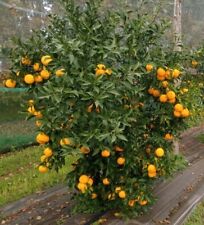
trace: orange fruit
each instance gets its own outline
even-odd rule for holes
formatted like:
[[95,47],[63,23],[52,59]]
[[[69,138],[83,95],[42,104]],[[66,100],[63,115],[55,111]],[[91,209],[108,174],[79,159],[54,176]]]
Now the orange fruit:
[[130,207],[134,207],[135,203],[135,200],[130,200],[129,199],[128,204]]
[[46,80],[50,78],[50,72],[48,70],[44,69],[40,72],[41,77]]
[[28,74],[24,76],[24,82],[27,84],[33,84],[35,82],[34,77],[32,74]]
[[162,87],[167,88],[168,86],[168,81],[163,81],[162,83]]
[[165,76],[166,75],[162,76],[157,75],[157,79],[161,81],[164,81],[165,80]]
[[53,152],[51,148],[48,147],[44,149],[44,155],[48,158],[52,156],[53,154]]
[[191,63],[193,67],[196,67],[198,64],[199,63],[195,60],[191,60],[193,61]]
[[183,105],[178,103],[178,104],[175,105],[174,108],[175,111],[182,112],[183,110]]
[[155,173],[157,172],[150,172],[152,173],[148,172],[148,177],[153,178],[154,176],[155,178],[157,174]]
[[140,200],[139,203],[141,206],[147,205],[148,201],[146,200]]
[[186,92],[187,94],[188,90],[187,88],[183,88],[182,90],[185,94]]
[[115,151],[118,152],[123,152],[125,150],[123,148],[119,146],[115,146]]
[[35,111],[34,114],[36,117],[37,118],[39,119],[43,117],[42,113],[39,111]]
[[46,56],[42,56],[41,59],[41,63],[45,66],[46,66],[52,61],[53,61],[52,57],[49,55],[44,55]]
[[154,89],[155,88],[149,88],[148,91],[149,94],[153,95]]
[[44,144],[48,142],[49,142],[50,138],[49,140],[49,136],[42,132],[40,133],[36,136],[36,141],[40,144]]
[[118,192],[121,191],[121,187],[116,187],[115,190],[116,193],[120,193]]
[[38,169],[40,173],[44,173],[48,172],[49,169],[45,166],[42,166],[42,165],[38,167]]
[[147,169],[149,173],[153,173],[156,172],[156,168],[155,165],[151,164],[147,166],[149,167]]
[[104,178],[102,181],[105,186],[109,185],[110,184],[110,180],[108,178]]
[[172,98],[174,99],[170,99],[168,102],[172,104],[174,104],[176,102],[176,98]]
[[106,70],[106,66],[103,64],[98,64],[97,67],[97,69],[102,70]]
[[178,69],[174,69],[172,73],[173,78],[178,78],[179,77],[181,73]]
[[40,158],[40,160],[42,163],[46,161],[47,159],[48,158],[44,155],[43,154]]
[[181,111],[181,116],[185,118],[185,117],[189,117],[190,115],[190,113],[188,109],[186,108]]
[[153,91],[153,96],[155,97],[159,97],[160,95],[160,91],[155,89]]
[[117,160],[117,164],[120,165],[124,165],[125,163],[125,158],[123,157],[119,157]]
[[168,91],[167,94],[168,99],[171,100],[176,98],[176,95],[174,91]]
[[147,64],[146,66],[146,70],[149,72],[153,70],[153,65],[151,64]]
[[155,155],[158,157],[163,157],[164,156],[164,152],[163,148],[157,148],[155,151]]
[[94,181],[93,180],[92,178],[89,178],[87,183],[91,186],[92,186]]
[[161,68],[158,68],[157,72],[157,76],[162,77],[166,78],[165,77],[166,72],[163,68],[159,67]]
[[96,199],[97,198],[97,194],[96,193],[92,193],[91,198],[92,199]]
[[97,76],[104,75],[106,72],[106,70],[100,69],[96,69],[95,73]]
[[58,69],[58,71],[57,69],[55,73],[57,77],[61,77],[65,74],[65,70],[63,69]]
[[40,71],[40,64],[39,63],[35,63],[33,66],[33,70],[36,72]]
[[77,187],[82,193],[86,193],[85,192],[87,189],[87,185],[83,183],[78,183]]
[[80,148],[80,152],[84,154],[89,154],[90,152],[90,148],[86,147],[87,146],[83,146]]
[[21,62],[23,65],[31,65],[31,60],[26,56],[24,57],[22,57]]
[[71,146],[72,144],[72,140],[69,138],[62,138],[60,141],[60,145],[62,146],[67,145]]
[[166,135],[165,133],[164,139],[167,140],[172,140],[173,139],[173,135],[172,135],[168,133]]
[[86,175],[81,175],[79,178],[79,182],[83,184],[87,184],[90,178]]
[[102,151],[101,154],[102,157],[106,158],[110,156],[110,151],[107,149],[106,149]]
[[175,109],[173,113],[174,115],[174,116],[178,118],[181,117],[181,112],[175,111]]
[[35,123],[37,127],[39,127],[43,124],[41,122],[37,120]]
[[29,106],[27,110],[30,114],[34,114],[36,111],[35,112],[35,107],[34,106],[30,106],[30,108]]
[[119,198],[123,199],[126,198],[126,192],[124,191],[120,191],[118,194]]
[[38,75],[34,77],[34,81],[37,83],[41,83],[43,80],[42,76]]
[[112,70],[110,69],[106,69],[105,72],[107,75],[111,75],[112,74]]
[[165,78],[169,80],[170,78],[171,80],[171,72],[168,68],[168,70],[166,70],[165,74]]
[[11,79],[7,79],[5,82],[5,86],[8,88],[15,88],[16,86],[16,81]]
[[167,102],[168,98],[167,99],[167,95],[163,94],[159,96],[161,97],[159,98],[160,102],[164,103]]

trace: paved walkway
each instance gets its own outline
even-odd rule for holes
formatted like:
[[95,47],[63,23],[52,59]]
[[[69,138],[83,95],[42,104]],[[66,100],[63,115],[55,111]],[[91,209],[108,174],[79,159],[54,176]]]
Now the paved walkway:
[[125,221],[116,218],[110,213],[91,215],[79,215],[71,216],[71,210],[73,203],[70,198],[70,194],[67,188],[62,186],[55,187],[46,191],[27,197],[15,203],[9,205],[0,210],[2,217],[2,222],[0,216],[0,224],[13,225],[81,225],[88,225],[101,218],[107,220],[102,224],[113,225],[155,225],[168,224],[177,225],[182,224],[186,217],[200,200],[201,201],[204,197],[204,144],[198,142],[196,138],[200,133],[204,133],[204,124],[198,127],[190,129],[183,134],[180,143],[180,148],[190,165],[183,172],[179,173],[172,179],[162,183],[155,188],[155,194],[158,199],[155,205],[150,210],[148,213],[136,219]]

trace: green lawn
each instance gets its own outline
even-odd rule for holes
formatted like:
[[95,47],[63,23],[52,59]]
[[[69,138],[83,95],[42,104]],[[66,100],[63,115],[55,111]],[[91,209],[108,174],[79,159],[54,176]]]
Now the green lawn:
[[204,202],[200,203],[197,207],[192,213],[190,217],[189,217],[184,225],[203,225],[204,223]]
[[36,192],[52,186],[58,184],[65,182],[65,178],[67,173],[71,170],[71,163],[77,159],[73,157],[66,160],[66,165],[57,174],[55,171],[51,171],[46,174],[40,174],[37,169],[38,163],[39,163],[39,159],[42,154],[42,149],[39,147],[31,147],[17,152],[9,153],[5,155],[0,155],[0,206],[1,206],[19,199],[25,196]]

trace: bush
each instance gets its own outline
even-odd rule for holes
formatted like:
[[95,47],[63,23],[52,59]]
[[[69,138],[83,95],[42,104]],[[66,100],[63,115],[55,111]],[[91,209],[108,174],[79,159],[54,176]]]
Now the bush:
[[182,81],[186,74],[181,62],[183,58],[182,53],[174,53],[162,43],[163,35],[167,27],[163,22],[150,20],[148,15],[143,15],[126,10],[111,10],[102,11],[100,7],[101,1],[90,0],[82,7],[76,6],[72,0],[62,0],[65,11],[63,16],[52,15],[50,25],[46,30],[37,32],[31,39],[26,42],[18,41],[17,47],[10,53],[13,61],[12,74],[13,81],[7,81],[6,86],[27,86],[34,97],[27,104],[29,117],[36,117],[39,130],[36,140],[45,147],[39,170],[43,173],[54,167],[57,171],[64,163],[65,155],[81,155],[73,167],[73,171],[67,175],[69,186],[78,190],[77,195],[73,196],[77,199],[76,211],[93,212],[97,210],[117,209],[128,215],[135,215],[147,209],[154,201],[152,190],[156,181],[163,177],[167,177],[175,171],[176,163],[178,157],[173,154],[172,142],[186,126],[186,122],[191,113],[191,102],[181,93]]

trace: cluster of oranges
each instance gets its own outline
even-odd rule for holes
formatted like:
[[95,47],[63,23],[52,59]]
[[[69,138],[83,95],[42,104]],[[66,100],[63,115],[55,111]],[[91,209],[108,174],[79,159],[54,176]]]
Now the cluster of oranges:
[[[31,72],[27,73],[21,72],[20,71],[16,73],[17,78],[18,77],[22,75],[22,80],[24,84],[31,85],[41,83],[49,79],[51,75],[51,73],[47,68],[53,60],[51,56],[50,55],[46,55],[41,57],[40,62],[34,62],[32,65],[32,61],[27,56],[23,57],[22,56],[21,63],[20,61],[21,66],[26,67],[26,70]],[[13,79],[7,79],[4,83],[6,87],[11,88],[17,87],[16,86],[17,82]],[[56,70],[55,73],[56,76],[59,77],[63,76],[65,74],[65,70],[61,68]]]
[[[94,182],[92,178],[86,175],[81,175],[79,178],[79,183],[77,184],[77,188],[83,193],[85,193],[87,189],[92,187],[90,186],[92,186]],[[95,193],[93,193],[92,196],[92,198],[96,198],[97,197]]]

